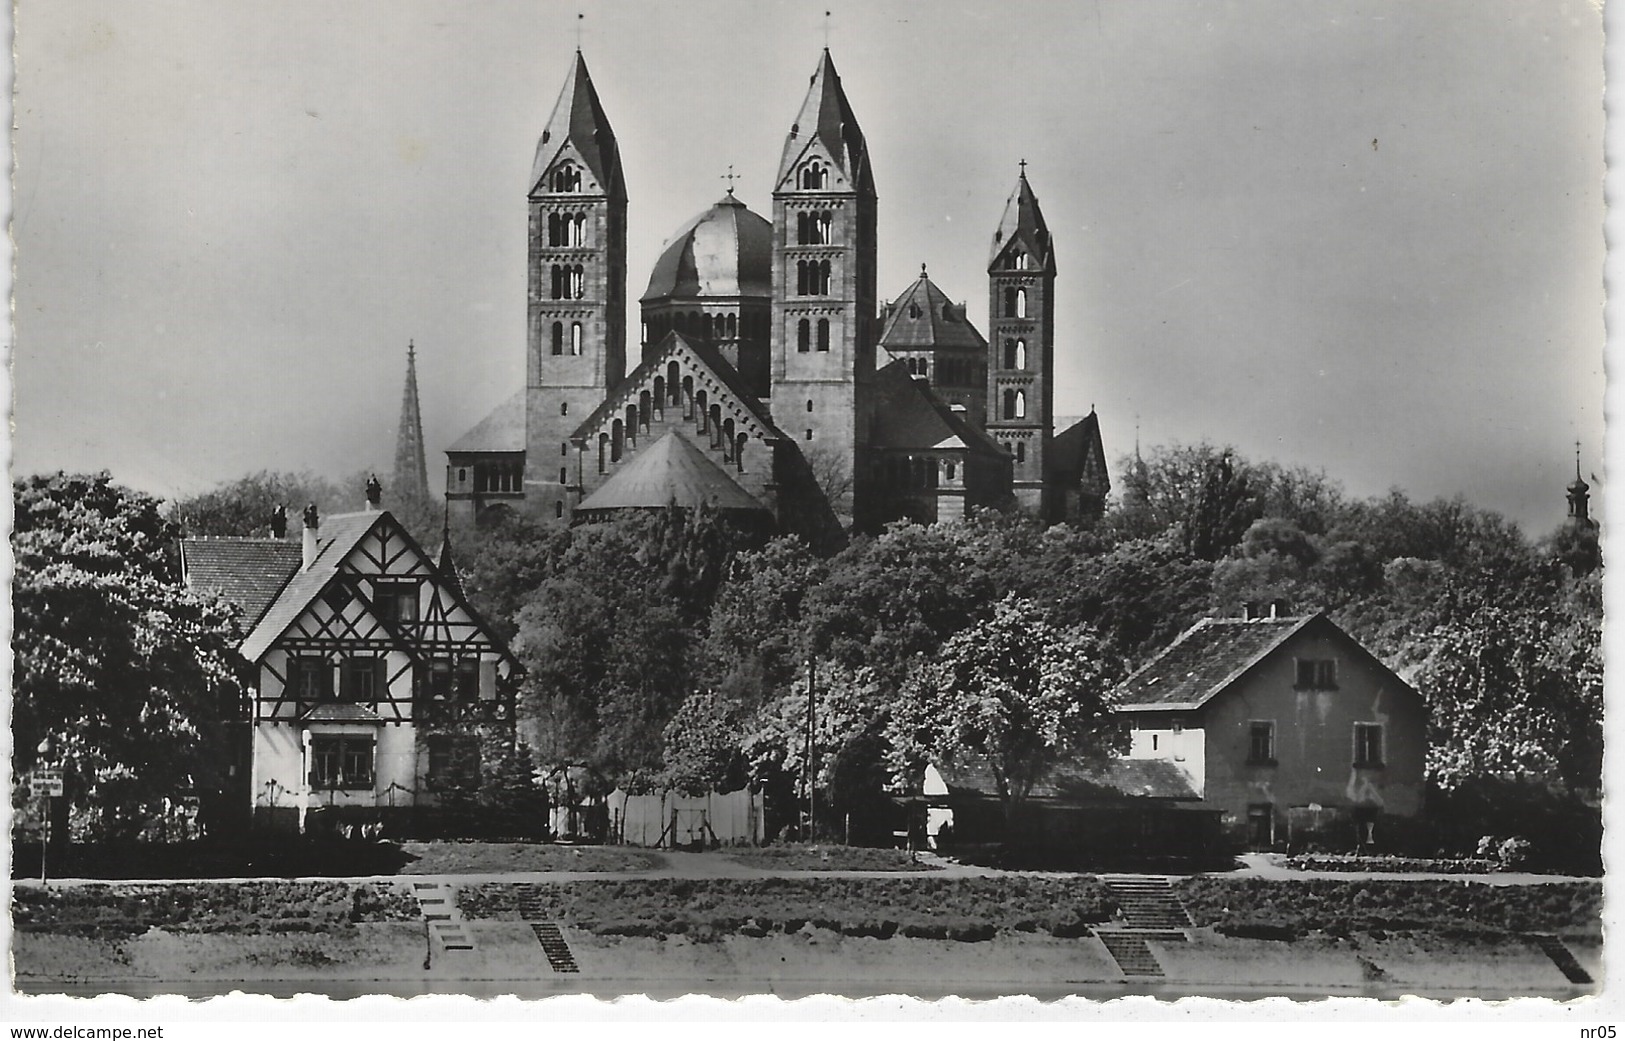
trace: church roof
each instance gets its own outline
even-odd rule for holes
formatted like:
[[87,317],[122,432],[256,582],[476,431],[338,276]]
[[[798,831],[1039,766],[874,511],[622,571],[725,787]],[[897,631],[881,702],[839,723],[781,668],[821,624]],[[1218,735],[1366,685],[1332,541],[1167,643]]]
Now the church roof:
[[772,223],[750,210],[730,192],[713,206],[684,225],[666,245],[654,267],[642,303],[660,299],[710,297],[733,298],[751,296],[766,298],[771,295],[772,265]]
[[501,404],[448,448],[447,453],[521,452],[525,450],[526,430],[526,392],[522,389]]
[[875,405],[870,431],[870,443],[873,447],[906,450],[952,449],[961,448],[982,454],[1008,455],[1004,449],[983,431],[978,430],[941,400],[927,385],[909,374],[904,361],[897,360],[877,370],[874,381]]
[[825,49],[811,78],[808,91],[786,141],[776,182],[776,188],[783,189],[807,149],[816,143],[829,156],[846,180],[846,189],[872,195],[874,186],[866,142],[842,88],[829,51]]
[[303,544],[297,539],[226,537],[193,537],[180,540],[182,573],[187,586],[196,592],[217,596],[240,607],[244,627],[253,627],[301,562]]
[[1036,197],[1023,171],[1019,176],[1017,186],[1008,199],[1002,218],[993,238],[990,254],[990,264],[996,263],[1012,242],[1019,242],[1037,267],[1042,270],[1053,271],[1054,259],[1051,249],[1052,241]]
[[657,375],[664,372],[673,352],[686,349],[728,389],[744,410],[772,436],[783,436],[762,403],[744,383],[743,378],[715,347],[693,340],[674,330],[668,332],[659,343],[587,417],[576,428],[573,437],[588,437],[624,405],[622,390],[648,384]]
[[747,492],[703,451],[674,429],[637,455],[576,508],[583,513],[601,510],[662,508],[672,505],[689,508],[707,505],[720,510],[765,511],[765,507]]
[[1103,492],[1110,489],[1109,471],[1106,464],[1097,413],[1092,410],[1089,414],[1053,437],[1048,459],[1051,473],[1056,479],[1064,483],[1074,484],[1088,477],[1105,485],[1099,490]]
[[577,51],[565,83],[538,144],[531,177],[532,191],[536,189],[547,172],[567,148],[572,149],[591,172],[602,193],[614,197],[624,193],[623,175],[617,140],[602,107],[581,53]]
[[955,304],[931,281],[922,265],[920,277],[894,301],[879,340],[880,346],[894,350],[917,350],[939,348],[960,348],[986,350],[986,340],[969,321],[963,309]]

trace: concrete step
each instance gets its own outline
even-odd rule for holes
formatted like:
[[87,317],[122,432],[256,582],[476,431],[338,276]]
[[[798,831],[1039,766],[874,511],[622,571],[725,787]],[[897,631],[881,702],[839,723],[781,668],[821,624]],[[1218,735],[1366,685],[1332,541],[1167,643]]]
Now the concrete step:
[[1142,935],[1131,933],[1096,930],[1096,934],[1126,976],[1164,976],[1164,971]]
[[557,924],[552,922],[532,922],[532,929],[541,945],[551,967],[556,973],[579,973],[579,968],[573,957],[572,953]]

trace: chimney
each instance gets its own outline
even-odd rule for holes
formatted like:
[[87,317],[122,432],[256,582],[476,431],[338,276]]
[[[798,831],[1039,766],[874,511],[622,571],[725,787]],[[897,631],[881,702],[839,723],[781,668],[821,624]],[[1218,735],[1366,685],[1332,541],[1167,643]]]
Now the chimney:
[[285,538],[287,533],[287,515],[285,505],[278,504],[272,511],[270,526],[271,537],[279,540]]
[[319,514],[315,503],[310,503],[304,508],[303,516],[302,568],[307,570],[313,565],[318,551]]
[[1290,615],[1291,608],[1289,602],[1284,599],[1271,600],[1269,607],[1269,618],[1274,619],[1285,618]]
[[365,485],[366,512],[377,512],[380,508],[382,489],[381,485],[375,475],[371,475]]
[[1244,621],[1250,621],[1254,620],[1259,616],[1253,603],[1249,602],[1241,605],[1240,614],[1240,619]]

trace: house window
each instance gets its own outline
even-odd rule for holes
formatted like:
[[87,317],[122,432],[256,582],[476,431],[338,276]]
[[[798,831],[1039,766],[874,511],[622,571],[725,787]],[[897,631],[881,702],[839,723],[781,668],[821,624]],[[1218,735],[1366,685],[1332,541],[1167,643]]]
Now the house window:
[[426,781],[431,788],[440,789],[455,787],[477,787],[480,782],[480,748],[478,736],[470,734],[438,734],[427,737],[428,763]]
[[374,785],[374,740],[372,736],[354,735],[312,736],[311,743],[309,784],[312,788],[335,790],[370,790]]
[[416,622],[419,616],[419,600],[417,584],[409,580],[377,580],[374,584],[374,605],[380,618],[386,622],[398,624]]
[[341,669],[341,695],[344,700],[356,703],[371,703],[385,695],[387,688],[387,678],[384,674],[385,659],[378,657],[358,657],[345,660]]
[[1325,690],[1336,689],[1337,681],[1336,661],[1329,659],[1296,659],[1296,687],[1300,689]]
[[1258,765],[1272,765],[1276,762],[1275,751],[1275,724],[1271,721],[1251,721],[1250,726],[1249,753],[1248,763]]
[[296,657],[289,660],[288,690],[299,702],[316,702],[330,700],[332,696],[332,669],[325,659],[317,657]]
[[1354,765],[1358,767],[1379,767],[1384,764],[1383,745],[1383,728],[1381,724],[1367,723],[1355,723],[1354,728]]
[[418,677],[420,695],[435,700],[448,700],[452,699],[471,700],[478,698],[479,678],[478,661],[474,659],[456,660],[435,660],[419,666]]

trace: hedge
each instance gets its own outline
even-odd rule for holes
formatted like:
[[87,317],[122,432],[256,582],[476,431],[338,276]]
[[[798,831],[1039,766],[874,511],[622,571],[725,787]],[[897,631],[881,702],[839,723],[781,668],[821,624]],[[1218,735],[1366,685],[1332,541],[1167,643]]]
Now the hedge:
[[1000,930],[1047,933],[1057,936],[1086,936],[1091,924],[1109,919],[1117,908],[1105,886],[1091,876],[1044,878],[1011,876],[980,878],[921,878],[627,879],[536,884],[484,884],[462,887],[458,901],[463,914],[470,919],[549,920],[602,935],[661,936],[680,934],[705,941],[732,934],[761,936],[772,932],[793,933],[809,925],[853,936],[891,937],[896,935],[966,940],[989,940]]
[[1345,880],[1330,879],[1283,880],[1198,877],[1181,882],[1177,891],[1195,923],[1231,935],[1288,939],[1316,931],[1343,936],[1353,932],[1422,931],[1489,936],[1533,932],[1591,936],[1600,934],[1601,884],[1592,881],[1503,886],[1456,880]]
[[420,914],[416,903],[409,895],[383,883],[315,882],[278,882],[83,885],[70,887],[14,887],[12,903],[13,921],[18,931],[111,937],[137,936],[153,926],[179,932],[285,933],[344,931],[357,922],[416,920]]

